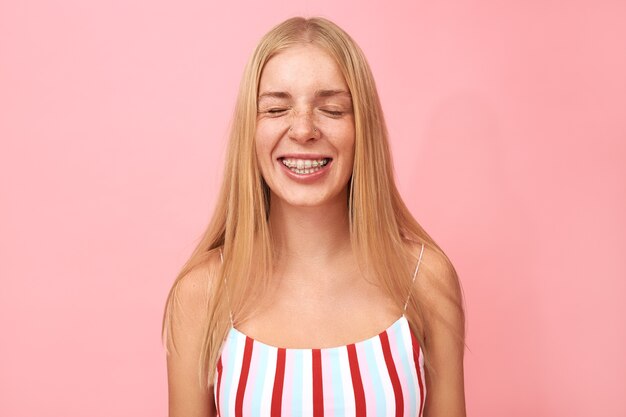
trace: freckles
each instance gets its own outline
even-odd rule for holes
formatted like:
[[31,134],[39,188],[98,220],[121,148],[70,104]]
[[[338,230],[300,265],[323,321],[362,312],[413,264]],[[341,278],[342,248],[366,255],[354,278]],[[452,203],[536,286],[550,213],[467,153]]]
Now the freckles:
[[255,140],[259,143],[263,143],[268,145],[277,143],[283,137],[286,132],[288,128],[281,123],[261,123],[257,125],[255,136]]
[[271,126],[271,124],[257,124],[256,130],[254,135],[254,139],[257,156],[262,160],[270,159],[273,151],[282,136],[277,130],[275,126]]

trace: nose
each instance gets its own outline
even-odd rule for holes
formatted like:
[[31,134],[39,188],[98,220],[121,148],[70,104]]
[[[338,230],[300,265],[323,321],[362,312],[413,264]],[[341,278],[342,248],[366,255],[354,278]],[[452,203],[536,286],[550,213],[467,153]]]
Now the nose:
[[311,139],[317,139],[319,131],[315,126],[313,116],[310,111],[303,111],[301,112],[294,112],[291,118],[291,124],[288,133],[289,137],[298,141],[305,142]]

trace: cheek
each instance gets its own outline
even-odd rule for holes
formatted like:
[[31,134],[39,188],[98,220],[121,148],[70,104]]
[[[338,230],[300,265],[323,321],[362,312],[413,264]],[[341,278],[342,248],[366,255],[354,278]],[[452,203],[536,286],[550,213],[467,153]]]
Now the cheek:
[[355,131],[353,126],[348,126],[350,127],[346,127],[342,135],[342,142],[341,146],[344,152],[353,157],[355,145]]
[[[279,135],[279,133],[275,126],[267,123],[258,123],[257,126],[254,138],[256,148],[258,154],[262,151],[267,155],[268,152],[271,152],[272,148],[276,145]],[[264,155],[259,154],[260,158]]]
[[263,128],[259,127],[255,132],[254,141],[257,157],[261,163],[268,153],[271,149],[270,137],[267,133]]
[[277,143],[276,138],[275,140],[276,135],[272,135],[268,128],[258,127],[255,133],[254,139],[255,153],[258,168],[262,176],[265,178],[272,172],[274,163],[272,155]]
[[265,170],[264,165],[266,164],[267,156],[266,158],[267,153],[266,146],[262,138],[263,136],[256,132],[254,139],[254,149],[256,161],[257,166],[263,176]]

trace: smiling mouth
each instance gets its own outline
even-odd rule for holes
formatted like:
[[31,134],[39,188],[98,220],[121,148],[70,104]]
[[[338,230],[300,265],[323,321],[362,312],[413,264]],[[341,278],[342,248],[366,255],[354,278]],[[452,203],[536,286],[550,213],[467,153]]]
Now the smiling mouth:
[[279,161],[292,172],[302,175],[309,174],[316,172],[320,170],[330,162],[333,158],[309,159],[285,158],[279,158]]

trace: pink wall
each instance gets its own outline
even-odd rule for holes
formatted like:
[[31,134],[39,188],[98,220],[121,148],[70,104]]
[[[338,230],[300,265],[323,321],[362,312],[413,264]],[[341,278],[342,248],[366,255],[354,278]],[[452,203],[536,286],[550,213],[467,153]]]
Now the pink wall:
[[466,376],[468,412],[474,416],[626,416],[625,238],[626,234],[626,3],[615,1],[517,2],[475,1],[403,2],[391,7],[380,2],[236,2],[92,1],[49,2],[20,0],[0,2],[0,326],[0,416],[165,416],[167,407],[165,359],[160,340],[160,321],[166,294],[174,277],[207,222],[220,179],[227,130],[242,66],[261,34],[283,19],[296,14],[329,16],[353,35],[367,54],[377,80],[390,130],[399,186],[417,218],[449,254],[461,276],[467,303],[468,330]]

